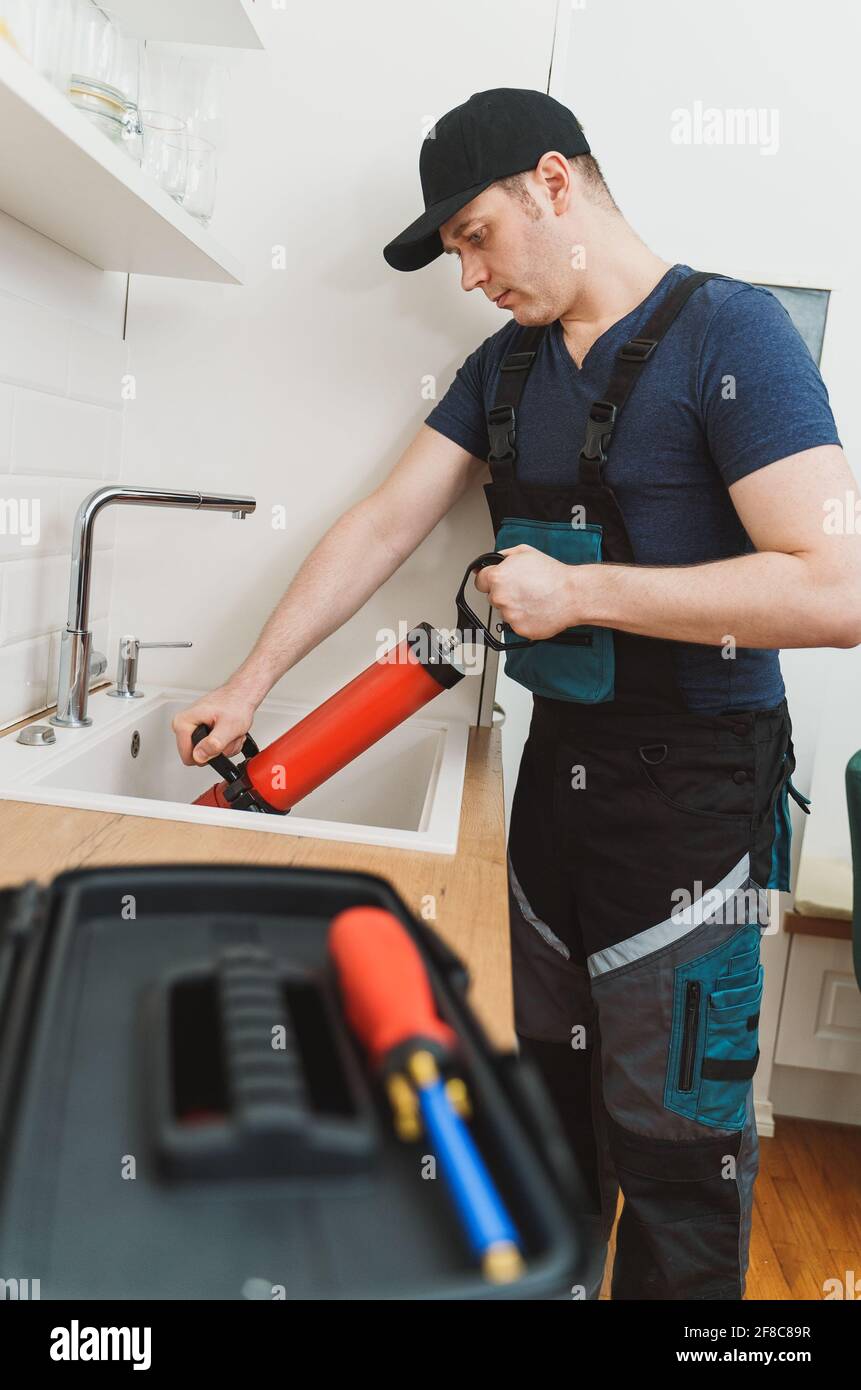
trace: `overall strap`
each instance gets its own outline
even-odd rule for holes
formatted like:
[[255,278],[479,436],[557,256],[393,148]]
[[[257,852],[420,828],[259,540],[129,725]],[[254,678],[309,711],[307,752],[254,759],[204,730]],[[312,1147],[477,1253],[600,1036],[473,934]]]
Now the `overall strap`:
[[503,483],[513,479],[516,460],[515,436],[516,432],[516,411],[531,367],[545,331],[545,326],[523,328],[517,336],[516,349],[505,357],[500,367],[500,379],[494,404],[487,414],[487,426],[490,448],[488,459],[493,481]]
[[613,429],[624,404],[639,377],[641,367],[653,354],[659,343],[692,293],[702,284],[713,278],[725,278],[714,272],[693,272],[676,286],[650,317],[640,335],[623,345],[618,354],[605,399],[593,402],[589,411],[585,438],[579,459],[579,482],[598,487],[602,481],[602,467],[606,460]]

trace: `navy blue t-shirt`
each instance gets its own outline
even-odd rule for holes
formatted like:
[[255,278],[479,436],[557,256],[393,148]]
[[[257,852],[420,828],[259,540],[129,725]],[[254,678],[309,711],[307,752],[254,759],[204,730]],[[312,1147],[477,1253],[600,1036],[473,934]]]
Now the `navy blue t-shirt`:
[[[817,367],[786,310],[771,292],[738,280],[714,278],[694,291],[639,376],[615,426],[604,474],[619,503],[638,565],[684,567],[754,552],[754,548],[732,504],[727,487],[753,471],[814,446],[840,443],[825,387]],[[590,403],[605,396],[618,348],[640,332],[658,304],[692,269],[679,263],[671,268],[643,302],[596,339],[578,370],[566,346],[559,320],[549,325],[532,366],[517,414],[518,473],[525,483],[561,483],[574,476]],[[678,642],[673,647],[678,682],[691,709],[707,711],[775,706],[785,695],[777,650],[738,648],[734,658],[724,657],[720,647]],[[494,403],[502,361],[521,329],[513,319],[467,357],[447,392],[426,418],[426,423],[481,459],[489,454],[485,413]]]

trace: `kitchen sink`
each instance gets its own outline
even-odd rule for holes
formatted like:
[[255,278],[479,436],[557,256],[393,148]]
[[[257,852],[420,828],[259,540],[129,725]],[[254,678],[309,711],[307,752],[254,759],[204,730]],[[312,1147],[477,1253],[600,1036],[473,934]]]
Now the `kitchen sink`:
[[[170,723],[177,712],[191,704],[202,692],[164,688],[128,702],[109,698],[106,690],[90,694],[91,727],[55,730],[56,743],[49,746],[24,746],[11,735],[0,738],[0,799],[55,805],[240,829],[254,833],[298,835],[447,854],[456,851],[469,728],[465,723],[412,716],[302,800],[284,817],[192,805],[193,800],[221,778],[212,768],[185,767],[179,760]],[[261,749],[307,714],[312,706],[267,700],[256,712],[252,733]]]

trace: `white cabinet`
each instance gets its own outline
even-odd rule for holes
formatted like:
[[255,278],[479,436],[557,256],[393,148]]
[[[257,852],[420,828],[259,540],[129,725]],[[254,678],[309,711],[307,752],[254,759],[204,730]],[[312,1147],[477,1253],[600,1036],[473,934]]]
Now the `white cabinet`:
[[823,939],[797,934],[793,937],[786,976],[774,1062],[785,1065],[861,1075],[861,998],[853,968],[851,944],[847,941]]
[[269,0],[112,0],[109,9],[121,18],[129,31],[149,40],[212,45],[241,48],[262,48],[263,44],[256,25],[257,13]]
[[0,210],[102,269],[232,283],[242,281],[241,265],[216,240],[62,95],[7,44],[0,41]]
[[[8,43],[0,40],[0,210],[101,269],[234,284],[243,282],[241,264],[119,148],[107,138]],[[262,45],[254,20],[255,0],[112,0],[111,8],[142,38],[260,49]]]

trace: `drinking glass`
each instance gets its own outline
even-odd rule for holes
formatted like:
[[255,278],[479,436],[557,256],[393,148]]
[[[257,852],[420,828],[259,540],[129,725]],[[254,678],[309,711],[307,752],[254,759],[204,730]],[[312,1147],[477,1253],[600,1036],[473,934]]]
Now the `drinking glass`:
[[141,77],[141,105],[147,109],[168,112],[176,112],[185,123],[186,113],[180,111],[179,94],[180,89],[179,78],[180,53],[176,45],[147,42],[143,53]]
[[183,142],[185,123],[179,118],[166,112],[145,110],[140,113],[142,140],[141,168],[156,180],[163,189],[178,202],[182,202],[186,190],[187,176],[187,151]]
[[186,132],[179,135],[166,137],[165,144],[184,151],[186,168],[185,190],[180,200],[183,207],[205,227],[210,225],[214,207],[217,173],[215,146],[211,142],[197,135]]
[[175,112],[185,121],[188,132],[201,136],[219,147],[223,140],[225,99],[229,83],[229,71],[225,64],[212,57],[208,51],[202,55],[177,45],[148,43],[144,52],[142,80],[142,105],[151,108]]
[[180,109],[185,117],[189,133],[203,137],[218,148],[223,145],[225,130],[225,114],[229,81],[229,70],[223,62],[216,61],[208,55],[183,53],[180,59],[178,76],[180,95]]

